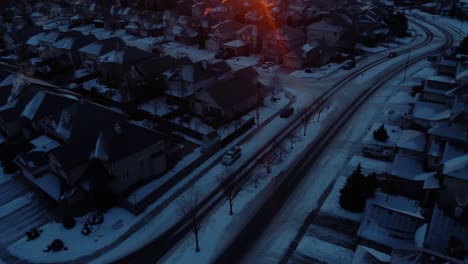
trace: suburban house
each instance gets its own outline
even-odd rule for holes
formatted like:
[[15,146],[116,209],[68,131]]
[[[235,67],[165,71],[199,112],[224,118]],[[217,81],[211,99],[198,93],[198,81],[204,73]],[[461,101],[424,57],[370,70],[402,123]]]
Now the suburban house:
[[206,47],[207,49],[216,51],[220,49],[224,43],[235,40],[239,33],[245,26],[245,25],[233,20],[226,20],[212,27],[211,38],[206,41]]
[[[40,84],[32,83],[26,79],[20,81],[16,81],[16,84],[12,86],[10,91],[7,97],[8,99],[7,103],[0,107],[0,128],[3,132],[3,133],[9,137],[21,136],[24,131],[27,127],[29,123],[27,119],[21,117],[22,114],[25,108],[39,91],[50,89],[50,86]],[[29,133],[24,134],[28,135]]]
[[[357,235],[360,239],[360,244],[364,246],[374,248],[384,253],[389,254],[395,249],[402,249],[419,247],[423,247],[423,245],[427,230],[427,224],[417,201],[411,200],[401,196],[393,196],[377,193],[378,199],[370,203],[364,217],[358,230]],[[379,197],[380,196],[388,196],[386,197]]]
[[[45,134],[31,140],[31,144],[36,147],[29,152],[20,154],[14,161],[19,165],[24,176],[56,201],[72,204],[88,199],[90,195],[98,191],[106,190],[117,196],[121,195],[133,185],[155,178],[167,170],[168,166],[166,154],[166,137],[156,131],[126,121],[126,116],[102,106],[81,100],[73,103],[56,113],[55,117],[42,122],[46,128]],[[96,165],[105,171],[96,172]]]
[[321,20],[311,24],[307,28],[307,42],[315,41],[319,41],[323,40],[332,43],[337,43],[342,37],[344,33],[344,29],[340,26],[334,25],[325,20]]
[[425,80],[424,89],[421,95],[420,99],[426,101],[434,102],[444,104],[450,104],[454,96],[453,92],[454,93],[459,85],[456,82],[454,78],[449,76],[442,75],[433,76],[429,77]]
[[139,49],[134,47],[118,46],[113,50],[104,54],[98,58],[99,68],[101,72],[101,80],[110,85],[117,88],[127,89],[134,96],[138,96],[138,91],[135,90],[136,86],[135,82],[131,73],[132,67],[136,65],[139,62],[150,59],[156,55]]
[[173,98],[185,98],[194,94],[204,88],[212,87],[219,79],[227,77],[231,74],[231,67],[226,62],[222,61],[214,64],[210,64],[205,60],[194,63],[184,60],[177,70],[167,81],[167,89],[166,94]]
[[258,74],[252,67],[247,67],[235,72],[233,77],[219,82],[198,92],[191,98],[190,107],[195,114],[203,117],[212,122],[222,122],[238,118],[254,108],[259,99],[258,82],[257,80]]
[[288,27],[283,27],[279,29],[271,31],[264,36],[262,43],[262,62],[270,61],[279,64],[283,63],[283,56],[289,52],[296,49],[304,46],[305,42],[305,34],[300,30],[294,28]]
[[79,49],[81,60],[83,65],[89,73],[93,73],[98,71],[98,58],[103,55],[117,48],[125,46],[125,43],[120,38],[116,37],[106,39],[98,40],[92,43]]
[[66,37],[60,40],[53,44],[53,46],[56,50],[56,54],[55,54],[58,67],[66,67],[70,66],[76,68],[78,68],[82,63],[79,51],[78,50],[85,46],[89,45],[97,40],[94,35],[88,34],[90,35],[74,36]]
[[159,94],[163,92],[166,88],[166,81],[174,74],[175,74],[180,67],[185,64],[192,64],[191,60],[187,57],[184,57],[177,59],[168,55],[158,57],[160,56],[153,56],[147,59],[140,61],[136,62],[131,68],[132,79],[134,80],[136,87],[143,88],[150,90],[152,94]]
[[55,31],[50,31],[47,33],[41,36],[38,40],[40,45],[38,49],[39,55],[43,60],[52,59],[56,57],[56,49],[53,45],[57,42],[65,38],[76,38],[81,37],[83,36],[81,32],[75,31],[71,31],[63,32],[57,31],[53,30]]

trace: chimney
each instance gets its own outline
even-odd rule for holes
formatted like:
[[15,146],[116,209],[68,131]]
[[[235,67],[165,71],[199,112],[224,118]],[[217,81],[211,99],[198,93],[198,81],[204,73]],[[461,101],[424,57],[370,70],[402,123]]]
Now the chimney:
[[114,130],[116,134],[121,135],[123,132],[121,126],[119,124],[115,124],[114,126]]

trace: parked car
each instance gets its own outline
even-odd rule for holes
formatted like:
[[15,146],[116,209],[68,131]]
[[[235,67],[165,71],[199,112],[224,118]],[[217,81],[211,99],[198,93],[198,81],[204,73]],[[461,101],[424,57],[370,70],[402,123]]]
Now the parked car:
[[233,164],[241,155],[241,151],[240,147],[235,146],[228,150],[224,155],[222,159],[222,164],[228,166]]
[[387,57],[392,58],[396,57],[397,55],[397,53],[395,52],[390,52],[387,56]]
[[349,70],[355,67],[356,66],[356,62],[353,60],[349,60],[351,61],[346,62],[343,67],[343,69],[348,70]]
[[285,108],[281,109],[280,113],[280,117],[283,118],[287,118],[293,114],[294,112],[294,108],[292,107],[283,107]]
[[269,61],[265,62],[262,66],[262,69],[267,69],[275,65],[275,63],[271,61]]

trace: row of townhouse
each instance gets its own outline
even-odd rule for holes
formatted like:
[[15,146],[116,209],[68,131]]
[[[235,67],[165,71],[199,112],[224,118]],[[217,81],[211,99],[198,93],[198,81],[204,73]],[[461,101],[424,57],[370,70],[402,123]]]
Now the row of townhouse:
[[[360,257],[355,259],[356,263],[363,260],[362,256],[366,255],[373,259],[386,255],[384,263],[465,263],[468,256],[468,116],[467,85],[463,78],[466,71],[465,62],[462,56],[443,57],[437,64],[436,75],[426,78],[423,83],[423,90],[415,97],[410,115],[410,124],[406,123],[404,127],[385,125],[389,138],[385,144],[369,139],[371,132],[363,143],[365,148],[372,148],[376,151],[388,151],[388,158],[392,159],[392,168],[390,173],[385,176],[386,180],[394,186],[394,194],[399,196],[387,195],[387,198],[372,202],[365,215],[357,234],[360,239]],[[377,124],[374,129],[381,125]]]

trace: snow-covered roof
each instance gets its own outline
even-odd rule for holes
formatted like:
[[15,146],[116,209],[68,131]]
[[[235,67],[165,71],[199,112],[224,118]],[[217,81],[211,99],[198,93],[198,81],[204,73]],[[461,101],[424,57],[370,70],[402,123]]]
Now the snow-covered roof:
[[236,48],[246,46],[247,44],[244,40],[240,39],[236,39],[238,40],[234,40],[223,44],[223,46],[232,47]]
[[45,135],[42,135],[38,137],[31,140],[30,141],[31,144],[35,146],[35,147],[36,148],[31,151],[42,152],[47,152],[52,149],[56,147],[60,146],[60,143],[53,139]]
[[442,160],[443,164],[444,164],[443,169],[443,173],[446,175],[457,178],[463,180],[468,180],[468,154],[464,148],[451,143],[447,143]]
[[418,152],[424,152],[426,143],[426,137],[424,133],[418,131],[412,130],[403,130],[399,139],[397,143],[397,147],[403,149],[410,150]]
[[434,81],[438,82],[445,83],[455,84],[455,81],[453,77],[445,75],[432,75],[434,76],[427,77],[426,81],[427,80],[430,81]]
[[26,44],[32,46],[38,46],[39,44],[39,40],[44,37],[45,33],[46,34],[45,32],[42,32],[38,34],[33,36],[27,40]]
[[393,162],[392,175],[409,180],[414,181],[421,181],[417,179],[420,174],[424,173],[424,164],[423,160],[416,159],[405,155],[397,154],[395,157]]
[[446,105],[423,101],[419,100],[415,102],[412,113],[413,118],[432,121],[438,121],[442,120],[447,119],[450,117],[450,108]]
[[26,176],[28,179],[45,192],[51,197],[57,201],[61,199],[62,193],[62,189],[61,187],[63,184],[59,178],[55,175],[49,172],[48,172],[37,178],[31,177]]

